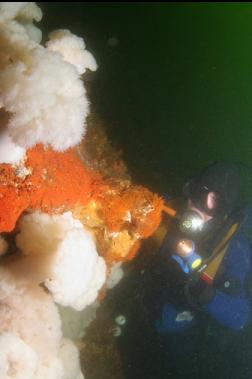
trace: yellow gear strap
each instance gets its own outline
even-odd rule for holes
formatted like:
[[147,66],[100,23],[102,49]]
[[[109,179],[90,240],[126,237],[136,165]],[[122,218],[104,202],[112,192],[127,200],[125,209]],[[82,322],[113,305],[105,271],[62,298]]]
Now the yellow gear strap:
[[[206,279],[210,282],[212,282],[213,281],[221,263],[227,251],[228,247],[228,242],[235,233],[237,231],[239,224],[233,224],[230,228],[226,235],[221,242],[217,245],[212,254],[204,263],[208,265],[207,266],[206,269],[202,271],[202,277]],[[215,256],[212,260],[211,259],[212,256]],[[219,254],[217,252],[220,250]],[[214,255],[217,254],[216,256]]]

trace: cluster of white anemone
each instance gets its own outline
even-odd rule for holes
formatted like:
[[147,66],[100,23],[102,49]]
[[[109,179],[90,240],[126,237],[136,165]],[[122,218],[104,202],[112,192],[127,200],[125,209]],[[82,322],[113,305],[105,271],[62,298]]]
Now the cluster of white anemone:
[[[18,228],[19,232],[16,238],[16,243],[19,253],[0,267],[0,379],[82,379],[78,350],[70,339],[66,339],[62,330],[62,321],[56,304],[82,311],[96,300],[99,290],[105,282],[106,268],[104,260],[98,255],[93,237],[78,220],[74,219],[71,211],[61,215],[50,215],[40,212],[22,215]],[[24,159],[26,150],[39,143],[49,146],[57,151],[63,151],[79,143],[84,135],[89,105],[81,77],[86,69],[96,70],[96,63],[91,53],[86,50],[84,40],[65,30],[56,31],[51,34],[45,48],[41,43],[41,32],[32,22],[41,20],[42,12],[36,4],[24,2],[15,3],[1,2],[0,7],[0,109],[1,122],[0,135],[0,163],[18,164]],[[0,238],[0,255],[4,254],[8,248],[6,242]]]
[[41,32],[32,22],[41,20],[42,13],[39,7],[34,3],[26,3],[0,3],[0,105],[2,110],[0,144],[0,163],[17,163],[25,156],[25,151],[38,143],[51,146],[55,151],[63,151],[79,143],[84,135],[86,128],[86,120],[89,110],[89,104],[81,76],[87,69],[95,71],[97,67],[96,62],[91,53],[86,50],[84,41],[67,30],[59,30],[51,33],[45,47],[41,45]]

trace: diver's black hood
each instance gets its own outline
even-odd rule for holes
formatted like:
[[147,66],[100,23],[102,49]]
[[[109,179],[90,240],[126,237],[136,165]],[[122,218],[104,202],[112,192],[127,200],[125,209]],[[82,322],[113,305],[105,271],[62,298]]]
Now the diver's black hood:
[[[214,216],[217,215],[230,214],[238,208],[241,202],[241,177],[239,168],[237,164],[230,162],[225,161],[221,162],[217,162],[200,172],[201,173],[189,181],[184,187],[184,195],[192,200],[196,207]],[[213,215],[206,207],[206,197],[209,192],[214,192],[218,194],[218,199],[217,206]]]

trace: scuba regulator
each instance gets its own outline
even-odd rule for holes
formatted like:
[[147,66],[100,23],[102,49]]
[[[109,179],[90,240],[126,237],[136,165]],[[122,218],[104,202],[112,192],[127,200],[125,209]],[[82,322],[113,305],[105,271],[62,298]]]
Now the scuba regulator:
[[202,259],[200,255],[196,252],[195,248],[195,244],[193,240],[188,237],[193,237],[203,229],[204,225],[204,221],[200,214],[193,210],[188,210],[179,215],[176,211],[166,205],[163,210],[168,214],[178,220],[178,225],[180,230],[183,235],[186,235],[186,238],[182,238],[177,242],[176,247],[176,254],[172,255],[173,259],[177,261],[185,272],[193,271],[201,265]]

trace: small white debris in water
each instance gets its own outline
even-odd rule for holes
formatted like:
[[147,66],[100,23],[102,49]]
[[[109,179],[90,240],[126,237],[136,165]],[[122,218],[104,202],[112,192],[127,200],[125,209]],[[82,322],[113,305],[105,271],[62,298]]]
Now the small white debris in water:
[[116,324],[120,325],[121,326],[125,324],[126,323],[126,319],[124,315],[118,315],[115,319]]
[[122,333],[122,331],[120,327],[119,326],[115,326],[112,330],[114,338],[115,337],[119,337]]
[[230,286],[230,282],[229,281],[225,281],[224,286],[225,288],[229,288]]
[[192,321],[194,317],[194,315],[189,311],[186,311],[179,313],[177,316],[175,321],[177,322],[188,321]]

